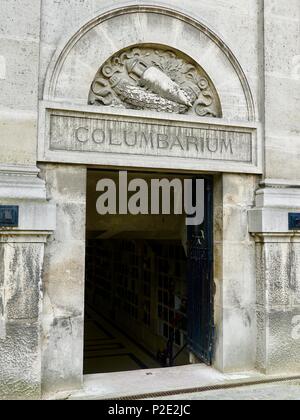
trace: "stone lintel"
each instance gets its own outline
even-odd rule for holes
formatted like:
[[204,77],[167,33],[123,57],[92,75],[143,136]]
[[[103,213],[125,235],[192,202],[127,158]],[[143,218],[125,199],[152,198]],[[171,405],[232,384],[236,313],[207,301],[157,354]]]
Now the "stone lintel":
[[76,106],[55,102],[41,102],[40,107],[41,122],[40,126],[38,156],[39,162],[67,163],[89,165],[116,166],[138,167],[168,169],[261,174],[262,170],[261,139],[261,127],[259,123],[253,123],[237,121],[233,122],[220,118],[196,118],[192,115],[185,115],[159,114],[152,112],[107,108],[99,106]]

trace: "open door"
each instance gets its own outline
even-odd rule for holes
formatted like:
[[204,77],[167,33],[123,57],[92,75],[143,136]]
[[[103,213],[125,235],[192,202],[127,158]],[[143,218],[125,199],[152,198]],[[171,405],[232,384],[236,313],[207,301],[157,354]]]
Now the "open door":
[[[213,353],[214,323],[213,325],[213,183],[212,178],[204,178],[205,184],[205,213],[204,224],[197,226],[187,226],[188,252],[188,345],[190,352],[206,364],[211,365]],[[194,192],[196,187],[196,182],[194,182]]]

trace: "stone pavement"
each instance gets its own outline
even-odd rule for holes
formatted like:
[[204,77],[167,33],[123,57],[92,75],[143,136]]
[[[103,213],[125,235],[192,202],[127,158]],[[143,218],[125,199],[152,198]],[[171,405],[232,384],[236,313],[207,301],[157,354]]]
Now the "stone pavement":
[[[205,365],[200,364],[161,369],[152,369],[90,375],[85,375],[82,390],[70,392],[65,395],[52,395],[52,399],[87,400],[105,400],[131,398],[155,400],[252,400],[300,400],[300,379],[296,377],[291,378],[266,376],[254,371],[235,374],[225,374]],[[225,388],[199,392],[190,392],[194,389],[209,389],[214,387]],[[259,383],[256,385],[242,385],[246,383]],[[270,381],[262,384],[261,381]],[[187,390],[185,394],[180,392]],[[171,396],[169,391],[173,391]]]
[[300,381],[286,381],[288,382],[275,383],[251,386],[247,386],[223,390],[219,390],[188,394],[178,395],[170,397],[161,397],[160,400],[233,400],[300,400]]

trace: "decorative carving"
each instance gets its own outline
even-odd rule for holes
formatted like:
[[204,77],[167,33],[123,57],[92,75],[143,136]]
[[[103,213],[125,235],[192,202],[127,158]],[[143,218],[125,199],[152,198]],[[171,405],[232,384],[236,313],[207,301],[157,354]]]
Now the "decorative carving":
[[170,50],[165,50],[161,47],[141,47],[126,50],[116,54],[101,67],[92,84],[88,104],[144,110],[182,114],[195,114],[199,116],[222,117],[221,106],[217,92],[205,72],[188,57]]

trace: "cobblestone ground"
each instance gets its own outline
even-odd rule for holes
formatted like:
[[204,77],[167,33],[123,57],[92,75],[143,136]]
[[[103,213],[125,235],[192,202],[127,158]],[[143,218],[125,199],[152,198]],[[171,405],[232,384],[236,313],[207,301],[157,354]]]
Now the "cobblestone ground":
[[197,393],[181,395],[171,397],[161,398],[163,400],[239,400],[300,400],[300,381],[289,381],[291,382],[278,383],[261,385],[240,387],[233,389],[210,391],[201,393]]

